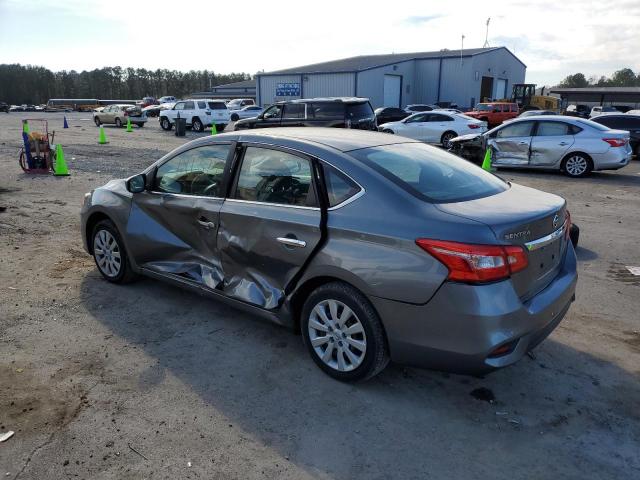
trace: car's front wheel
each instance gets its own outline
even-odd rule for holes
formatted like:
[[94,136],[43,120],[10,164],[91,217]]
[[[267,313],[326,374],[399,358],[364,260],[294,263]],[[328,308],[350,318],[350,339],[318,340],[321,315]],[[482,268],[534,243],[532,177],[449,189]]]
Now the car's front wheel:
[[336,379],[343,381],[354,381],[365,380],[374,376],[383,370],[389,362],[388,348],[382,324],[374,308],[365,296],[350,285],[340,282],[333,282],[321,286],[314,290],[305,302],[302,312],[301,325],[303,339],[315,363],[326,373]]
[[134,279],[136,275],[131,268],[123,242],[119,233],[115,225],[109,220],[102,220],[94,226],[92,236],[92,250],[95,262],[100,272],[107,281],[114,283],[126,283]]
[[575,178],[587,176],[593,170],[593,164],[590,158],[581,153],[573,153],[568,155],[565,158],[562,163],[562,171],[567,175]]
[[239,119],[239,115],[235,113],[231,115],[230,119],[233,121],[238,121]]
[[97,127],[100,127],[101,123],[101,122],[98,116],[94,117],[94,122]]
[[167,117],[162,117],[160,120],[160,125],[163,130],[167,131],[171,130],[172,126],[170,122]]

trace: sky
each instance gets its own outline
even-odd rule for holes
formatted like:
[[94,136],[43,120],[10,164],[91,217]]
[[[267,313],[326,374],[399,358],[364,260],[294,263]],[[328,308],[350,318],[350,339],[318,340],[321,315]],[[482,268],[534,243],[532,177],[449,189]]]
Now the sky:
[[84,70],[108,66],[208,70],[220,73],[269,71],[359,55],[460,49],[463,34],[465,48],[483,47],[485,39],[486,18],[490,17],[488,43],[492,46],[506,46],[527,65],[526,82],[553,86],[569,74],[582,72],[587,76],[611,75],[617,69],[628,67],[640,73],[640,0],[603,0],[596,2],[585,0],[481,0],[393,0],[317,0],[313,1],[243,0],[239,1],[163,0],[0,0],[0,62],[41,65],[53,70]]

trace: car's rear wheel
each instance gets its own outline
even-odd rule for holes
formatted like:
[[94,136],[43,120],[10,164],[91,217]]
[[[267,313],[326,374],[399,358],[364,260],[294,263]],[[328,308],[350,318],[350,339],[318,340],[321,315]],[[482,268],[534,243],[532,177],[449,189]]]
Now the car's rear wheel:
[[167,117],[162,117],[160,120],[160,125],[163,130],[167,131],[171,130],[172,126]]
[[198,117],[192,119],[192,130],[196,132],[200,132],[204,131],[204,126]]
[[115,123],[116,127],[121,128],[122,126],[122,120],[121,122],[120,118],[116,118],[115,121]]
[[444,149],[450,149],[451,147],[451,143],[450,143],[453,138],[457,137],[456,133],[452,131],[448,131],[443,134],[441,138],[441,143]]
[[145,124],[143,123],[139,123],[137,124],[138,128],[143,128]]
[[581,153],[571,153],[565,157],[562,163],[562,171],[569,176],[575,178],[587,176],[593,169],[593,164],[590,158]]
[[234,113],[234,114],[231,115],[230,119],[233,121],[235,121],[239,120],[239,115]]
[[131,268],[123,242],[119,233],[115,225],[109,220],[102,220],[95,225],[92,234],[92,250],[95,262],[100,272],[107,281],[114,283],[126,283],[134,279],[136,275]]
[[326,373],[336,379],[343,381],[354,381],[365,380],[374,376],[383,370],[389,362],[388,349],[382,324],[375,310],[366,297],[350,285],[340,282],[333,282],[321,286],[314,290],[305,302],[302,312],[301,329],[304,341],[315,363]]
[[383,133],[394,134],[394,133],[395,132],[390,129],[383,129],[382,131]]
[[101,123],[101,122],[98,116],[94,117],[94,122],[97,127],[100,127]]

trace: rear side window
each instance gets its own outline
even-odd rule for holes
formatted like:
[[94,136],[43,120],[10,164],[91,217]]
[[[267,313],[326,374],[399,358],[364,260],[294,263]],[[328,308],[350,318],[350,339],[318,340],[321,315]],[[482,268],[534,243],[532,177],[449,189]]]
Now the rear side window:
[[227,106],[223,103],[225,102],[210,102],[212,101],[208,102],[208,107],[213,110],[227,110]]
[[284,108],[283,119],[296,119],[305,118],[305,104],[299,103],[294,103],[292,104],[285,104]]
[[606,131],[610,129],[609,127],[605,126],[593,121],[587,120],[577,120],[577,121],[580,125],[584,125],[600,131]]
[[531,136],[531,133],[534,122],[526,121],[528,122],[522,122],[512,123],[507,126],[502,128],[496,132],[496,138],[524,137]]
[[347,118],[352,119],[358,119],[369,118],[374,116],[373,110],[371,106],[367,101],[362,103],[350,103],[346,105],[346,110]]
[[449,116],[441,114],[431,114],[430,117],[429,121],[432,122],[442,122],[453,121],[454,119]]
[[308,160],[283,151],[257,147],[247,147],[243,159],[239,174],[234,198],[244,200],[288,205],[309,206],[315,206],[316,202],[312,184],[311,166]]
[[573,133],[570,125],[566,123],[560,122],[550,122],[540,121],[538,125],[536,136],[555,136],[572,135]]
[[463,159],[448,153],[420,143],[405,143],[361,149],[348,152],[352,156],[368,165],[391,181],[419,199],[436,203],[458,202],[495,195],[508,189],[508,184],[491,174]]
[[317,119],[343,119],[345,114],[344,111],[344,104],[339,102],[328,102],[324,103],[313,103],[309,105],[309,117]]
[[323,169],[329,204],[331,208],[344,202],[358,193],[361,189],[355,182],[338,170],[328,165],[323,164]]

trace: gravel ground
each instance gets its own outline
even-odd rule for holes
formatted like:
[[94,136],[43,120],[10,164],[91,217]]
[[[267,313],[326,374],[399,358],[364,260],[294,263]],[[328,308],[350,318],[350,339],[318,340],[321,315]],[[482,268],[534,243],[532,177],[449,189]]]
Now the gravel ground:
[[560,327],[535,351],[536,356],[481,379],[392,366],[370,383],[342,385],[321,373],[309,359],[298,335],[194,294],[146,278],[124,287],[104,283],[80,244],[79,211],[83,193],[113,178],[135,173],[168,151],[201,134],[188,133],[185,139],[160,130],[155,119],[132,133],[106,126],[109,145],[97,145],[98,131],[87,114],[68,114],[70,129],[62,130],[62,114],[45,114],[63,147],[72,173],[71,177],[27,176],[16,165],[20,138],[19,114],[0,114],[0,335],[0,432],[15,430],[15,436],[0,445],[0,475],[13,479],[74,478],[99,479],[187,478],[464,479],[560,478],[565,479],[640,479],[640,278],[630,274],[624,266],[640,266],[637,240],[640,217],[640,161],[620,171],[595,174],[588,179],[571,180],[554,173],[501,171],[507,179],[566,196],[574,220],[582,228],[577,299]]

